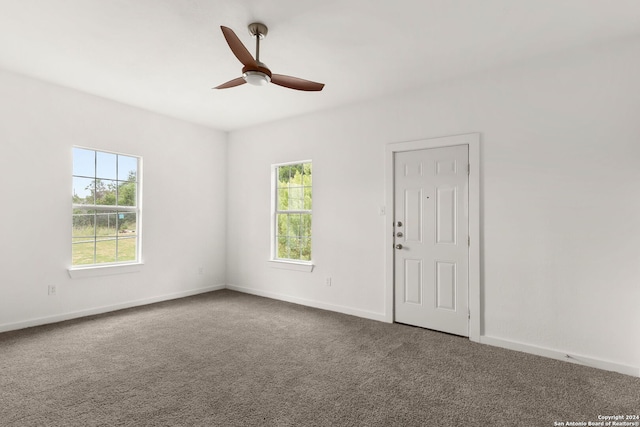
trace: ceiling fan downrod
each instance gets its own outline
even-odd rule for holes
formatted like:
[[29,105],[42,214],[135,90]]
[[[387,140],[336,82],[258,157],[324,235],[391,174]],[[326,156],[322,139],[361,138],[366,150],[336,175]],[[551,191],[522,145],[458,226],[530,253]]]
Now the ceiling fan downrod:
[[261,23],[250,23],[248,27],[249,32],[252,36],[256,38],[256,61],[260,64],[260,40],[267,36],[268,30],[267,26]]
[[260,37],[256,37],[256,56],[255,58],[258,63],[260,63]]

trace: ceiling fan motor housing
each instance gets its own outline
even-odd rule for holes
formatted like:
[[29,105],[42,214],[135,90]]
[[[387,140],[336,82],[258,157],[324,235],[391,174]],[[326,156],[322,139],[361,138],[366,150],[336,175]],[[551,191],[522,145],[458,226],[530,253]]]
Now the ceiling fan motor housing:
[[266,85],[271,82],[271,78],[272,74],[270,70],[263,63],[259,63],[257,67],[249,66],[243,67],[242,72],[242,76],[245,81],[250,84],[258,86],[262,86]]

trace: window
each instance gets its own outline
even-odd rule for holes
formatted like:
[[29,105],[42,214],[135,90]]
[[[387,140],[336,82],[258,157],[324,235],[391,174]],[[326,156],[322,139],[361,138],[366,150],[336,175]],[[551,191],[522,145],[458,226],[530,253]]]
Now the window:
[[125,155],[74,147],[73,152],[72,234],[72,267],[81,267],[95,265],[133,263],[138,262],[140,251],[140,179],[141,159],[135,156]]
[[273,185],[274,197],[272,245],[273,254],[272,259],[307,263],[311,263],[312,227],[312,161],[273,165]]

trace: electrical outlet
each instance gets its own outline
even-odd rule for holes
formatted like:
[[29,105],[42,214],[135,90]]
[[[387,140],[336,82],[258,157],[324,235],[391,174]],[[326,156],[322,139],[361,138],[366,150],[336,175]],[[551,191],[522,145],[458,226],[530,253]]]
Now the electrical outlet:
[[329,287],[332,285],[332,278],[330,277],[326,277],[325,280],[325,284],[328,288]]
[[48,295],[53,296],[51,295],[56,295],[57,291],[57,289],[56,285],[49,285],[48,288]]

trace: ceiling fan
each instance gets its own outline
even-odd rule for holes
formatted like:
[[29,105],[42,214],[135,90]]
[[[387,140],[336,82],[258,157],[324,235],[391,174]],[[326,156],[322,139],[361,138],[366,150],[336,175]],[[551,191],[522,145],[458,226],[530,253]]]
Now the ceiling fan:
[[272,73],[266,65],[260,61],[260,40],[267,36],[268,29],[263,23],[253,23],[248,26],[249,31],[256,40],[256,55],[255,59],[232,30],[224,26],[220,26],[223,34],[230,48],[234,54],[243,65],[242,72],[242,76],[234,79],[215,87],[215,89],[225,89],[241,85],[247,83],[259,86],[268,84],[270,82],[287,88],[304,91],[320,91],[324,88],[324,83],[319,83],[290,76]]

